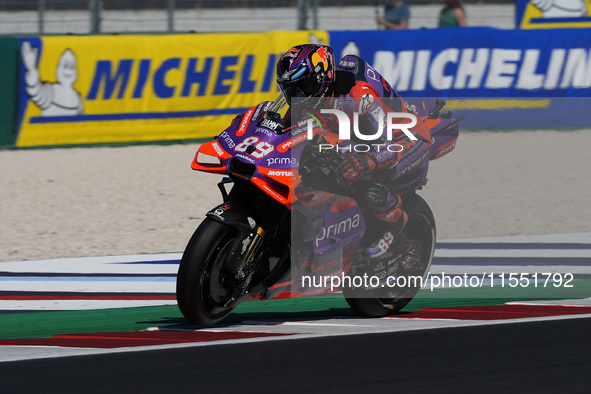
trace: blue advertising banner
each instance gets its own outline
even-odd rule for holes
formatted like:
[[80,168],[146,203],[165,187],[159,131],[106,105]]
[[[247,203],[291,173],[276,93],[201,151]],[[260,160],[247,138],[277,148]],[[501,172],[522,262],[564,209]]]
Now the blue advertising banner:
[[585,129],[591,128],[591,97],[553,97],[551,98],[505,98],[483,99],[474,98],[458,99],[446,99],[447,104],[444,110],[452,110],[455,117],[467,111],[468,115],[462,125],[462,129],[514,129],[535,130],[558,129],[564,130]]
[[413,97],[591,97],[591,29],[515,30],[471,27],[452,29],[433,29],[398,31],[350,31],[330,32],[330,42],[338,58],[346,54],[356,54],[368,62],[391,83],[397,92],[404,96]]

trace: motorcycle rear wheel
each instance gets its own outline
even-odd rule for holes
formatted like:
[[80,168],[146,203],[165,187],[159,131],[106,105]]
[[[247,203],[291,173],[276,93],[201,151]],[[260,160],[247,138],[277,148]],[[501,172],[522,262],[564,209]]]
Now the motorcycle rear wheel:
[[228,226],[206,217],[191,238],[183,254],[177,275],[176,292],[178,306],[184,317],[192,323],[199,325],[211,325],[223,320],[234,308],[223,306],[231,297],[233,289],[228,283],[227,279],[221,271],[236,237],[236,230]]
[[[412,252],[419,261],[420,270],[412,274],[426,279],[433,259],[436,238],[435,221],[432,211],[424,199],[415,194],[407,197],[403,207],[408,216],[408,221],[406,227],[406,236],[402,246],[403,251],[413,248]],[[372,292],[383,295],[383,290],[368,290],[356,288],[342,287],[343,293],[349,306],[362,316],[373,317],[384,317],[395,313],[406,306],[420,290],[420,286],[410,286],[393,298],[371,297]]]

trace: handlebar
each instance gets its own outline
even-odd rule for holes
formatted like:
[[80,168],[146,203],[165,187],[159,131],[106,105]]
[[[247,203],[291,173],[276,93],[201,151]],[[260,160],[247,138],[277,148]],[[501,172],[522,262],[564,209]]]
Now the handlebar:
[[437,119],[440,115],[440,113],[443,108],[446,104],[446,100],[437,99],[435,102],[435,107],[429,112],[428,119]]

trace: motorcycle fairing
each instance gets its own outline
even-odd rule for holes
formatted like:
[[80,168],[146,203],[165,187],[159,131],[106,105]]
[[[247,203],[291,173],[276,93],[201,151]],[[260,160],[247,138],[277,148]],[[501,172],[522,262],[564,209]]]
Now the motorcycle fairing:
[[241,201],[227,201],[217,206],[208,212],[207,212],[206,216],[216,221],[245,231],[253,231],[257,228],[256,215],[253,209],[250,208],[250,205]]
[[339,276],[349,270],[352,260],[366,229],[366,223],[361,208],[352,198],[336,194],[318,191],[299,185],[296,191],[298,200],[293,205],[291,214],[292,226],[292,251],[291,255],[293,267],[298,268],[292,271],[290,289],[292,297],[325,293],[330,291],[329,288],[308,287],[301,278],[305,276],[312,277],[317,281],[330,276]]

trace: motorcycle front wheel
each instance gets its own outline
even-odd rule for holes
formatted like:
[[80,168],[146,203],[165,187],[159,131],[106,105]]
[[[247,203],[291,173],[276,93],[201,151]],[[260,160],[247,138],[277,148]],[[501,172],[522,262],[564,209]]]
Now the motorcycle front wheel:
[[178,271],[176,287],[176,295],[178,306],[184,317],[194,324],[201,325],[212,325],[223,319],[234,309],[223,305],[231,298],[233,290],[231,282],[223,269],[237,234],[235,229],[207,217],[197,229],[191,238],[183,254]]
[[[416,277],[420,276],[424,280],[427,276],[433,259],[436,237],[434,216],[430,208],[424,199],[415,194],[408,197],[402,206],[408,216],[408,221],[406,227],[406,236],[402,243],[402,261],[398,263],[403,275]],[[369,317],[382,317],[390,315],[400,310],[408,304],[420,289],[420,281],[415,281],[413,285],[406,286],[390,297],[384,297],[384,289],[377,290],[346,287],[341,288],[349,306],[359,314]],[[372,294],[379,294],[373,298]]]

